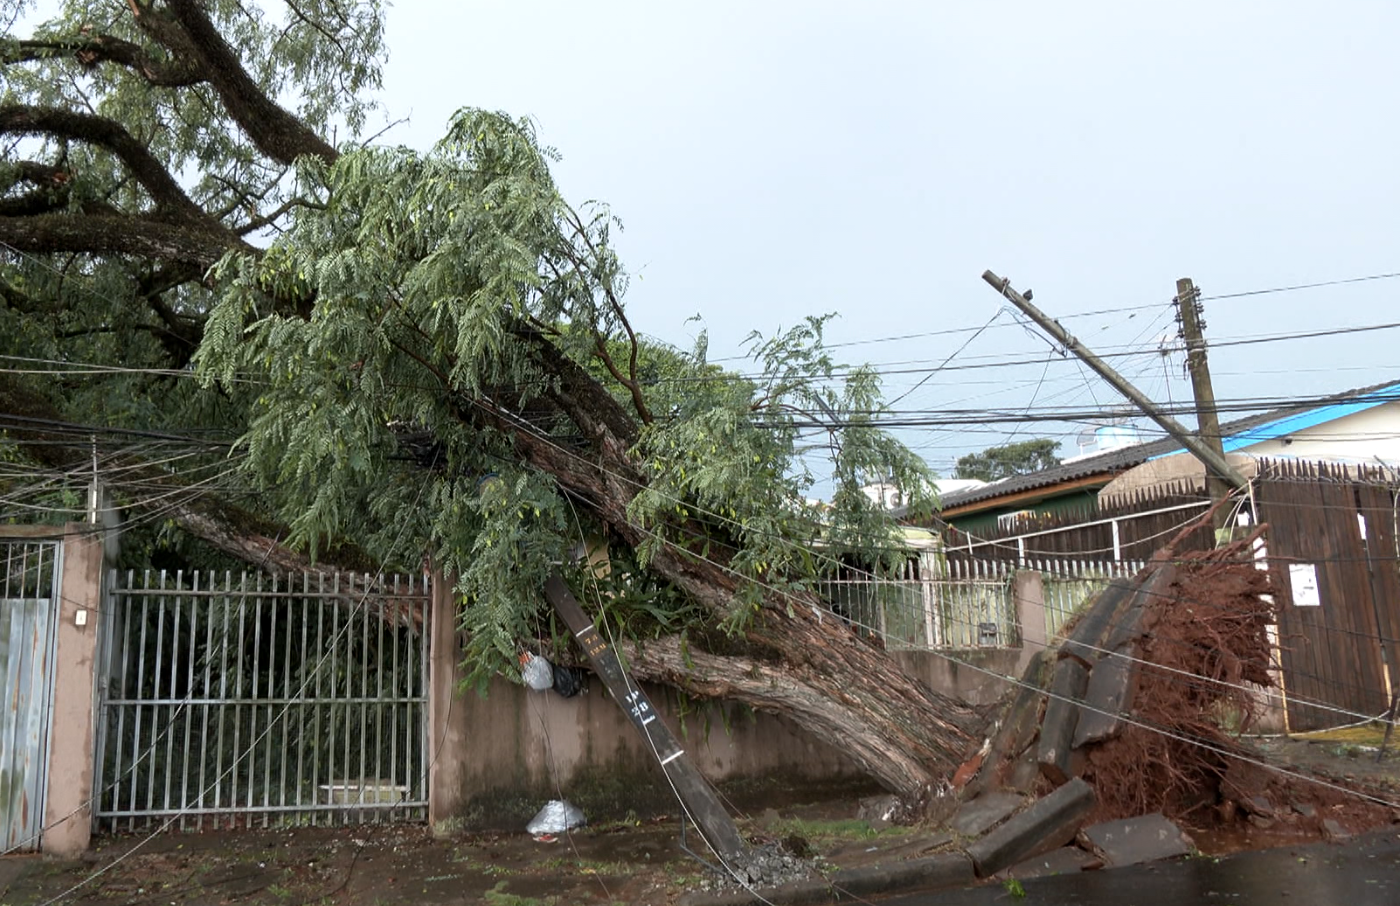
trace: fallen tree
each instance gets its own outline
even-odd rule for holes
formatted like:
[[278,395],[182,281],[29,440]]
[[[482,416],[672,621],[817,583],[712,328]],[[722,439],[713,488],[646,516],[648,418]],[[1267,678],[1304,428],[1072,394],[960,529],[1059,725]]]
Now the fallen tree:
[[[0,391],[10,411],[47,421],[170,431],[215,430],[237,444],[179,464],[143,462],[141,448],[123,449],[123,469],[154,469],[126,497],[232,556],[284,569],[335,562],[352,538],[377,562],[417,562],[426,548],[456,579],[474,680],[514,670],[520,640],[539,635],[543,579],[580,539],[598,533],[631,557],[637,579],[614,592],[641,596],[642,577],[665,587],[639,671],[697,694],[725,694],[784,715],[828,739],[909,803],[929,798],[978,740],[979,717],[958,702],[930,691],[824,608],[811,585],[838,557],[870,566],[903,558],[885,517],[859,490],[872,477],[893,478],[916,512],[931,504],[923,462],[872,425],[882,406],[873,373],[840,370],[821,347],[822,318],[753,346],[755,375],[729,374],[706,362],[703,347],[684,352],[640,339],[625,315],[626,276],[611,246],[612,217],[605,209],[574,209],[559,195],[529,123],[464,109],[434,150],[337,146],[325,138],[333,122],[364,123],[364,91],[377,85],[382,24],[376,3],[289,5],[285,23],[233,1],[148,0],[110,4],[97,27],[88,4],[71,3],[29,38],[10,38],[2,50],[10,94],[0,113],[8,144],[0,217],[8,353],[45,361],[102,363],[84,374],[8,376]],[[804,500],[815,481],[802,437],[815,429],[832,458],[833,506],[819,518]],[[217,467],[221,456],[243,481],[214,493],[185,469]],[[83,461],[83,445],[66,436],[47,466]],[[174,496],[141,493],[157,474]]]

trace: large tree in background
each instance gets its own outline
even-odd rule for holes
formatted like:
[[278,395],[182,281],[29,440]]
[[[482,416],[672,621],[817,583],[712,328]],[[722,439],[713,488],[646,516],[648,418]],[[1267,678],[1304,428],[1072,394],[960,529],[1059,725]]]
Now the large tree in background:
[[988,448],[979,453],[968,454],[957,459],[955,477],[962,479],[976,479],[990,482],[1017,475],[1039,471],[1058,465],[1060,461],[1056,453],[1061,445],[1059,441],[1046,438],[1040,438]]
[[[868,370],[840,371],[821,348],[821,318],[769,339],[754,338],[749,373],[730,374],[705,363],[703,347],[681,351],[637,337],[622,306],[627,277],[611,246],[612,219],[605,209],[572,207],[559,195],[530,123],[467,108],[431,151],[332,142],[364,124],[364,93],[378,84],[382,16],[377,4],[311,0],[287,5],[282,22],[236,0],[90,0],[65,4],[61,16],[5,43],[0,132],[8,141],[0,183],[0,344],[35,367],[0,373],[0,405],[22,453],[51,471],[84,460],[63,423],[95,423],[187,438],[202,430],[238,443],[162,457],[138,443],[114,453],[131,505],[148,507],[223,551],[278,567],[341,562],[360,547],[375,561],[413,562],[429,549],[455,578],[474,677],[512,671],[518,643],[544,632],[543,576],[586,537],[607,539],[616,565],[605,589],[580,571],[572,577],[585,602],[647,614],[647,640],[628,649],[638,675],[781,714],[841,748],[888,787],[912,801],[925,796],[962,760],[979,722],[969,710],[906,676],[880,648],[851,632],[808,589],[837,556],[869,564],[902,556],[885,517],[859,489],[872,476],[892,476],[916,509],[928,507],[926,468],[913,454],[871,425],[882,409],[877,378]],[[832,505],[819,522],[804,498],[817,479],[801,429],[816,417],[832,426],[818,438],[831,463]],[[728,293],[729,277],[720,269],[697,277]],[[140,494],[158,480],[186,493]]]

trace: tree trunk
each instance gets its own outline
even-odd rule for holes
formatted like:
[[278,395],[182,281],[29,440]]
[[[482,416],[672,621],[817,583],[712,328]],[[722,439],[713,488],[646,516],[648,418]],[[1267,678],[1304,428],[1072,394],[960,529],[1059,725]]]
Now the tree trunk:
[[697,696],[738,701],[761,711],[782,715],[807,733],[832,745],[911,807],[923,804],[946,789],[945,782],[981,742],[982,719],[970,706],[934,692],[905,672],[890,656],[857,635],[834,614],[796,606],[789,615],[786,608],[763,610],[747,640],[767,652],[770,658],[710,653],[674,638],[621,645],[629,666],[639,678],[676,687]]
[[[699,694],[732,698],[781,715],[846,753],[910,807],[926,802],[972,753],[984,722],[966,704],[936,693],[904,671],[884,650],[859,637],[816,597],[770,590],[739,640],[739,655],[681,651],[676,641],[633,650],[644,676]],[[555,477],[561,487],[634,548],[649,540],[656,530],[634,524],[627,513],[629,503],[645,485],[644,474],[629,460],[630,437],[613,428],[628,423],[617,401],[573,363],[545,353],[546,366],[563,381],[555,402],[593,443],[593,453],[584,456],[530,430],[513,429],[517,450],[529,463]],[[717,626],[739,605],[742,578],[726,566],[716,543],[705,556],[666,542],[652,556],[648,567],[671,582],[704,608]]]

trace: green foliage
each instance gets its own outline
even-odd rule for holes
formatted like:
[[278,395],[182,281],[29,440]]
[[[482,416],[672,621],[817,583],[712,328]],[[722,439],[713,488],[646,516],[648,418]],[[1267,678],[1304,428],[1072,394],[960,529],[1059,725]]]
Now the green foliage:
[[[626,280],[608,241],[614,223],[604,209],[581,214],[561,200],[530,123],[483,111],[463,110],[431,154],[375,147],[347,153],[332,167],[309,166],[302,178],[324,183],[325,206],[298,213],[294,229],[259,258],[229,256],[216,271],[223,292],[196,360],[207,386],[256,373],[260,386],[244,441],[249,466],[299,541],[315,548],[329,538],[366,530],[376,551],[427,543],[458,580],[473,683],[482,684],[495,671],[513,672],[520,639],[544,635],[541,581],[575,542],[603,529],[559,492],[551,476],[521,463],[499,421],[485,417],[484,400],[511,398],[513,411],[525,412],[560,379],[534,356],[529,334],[538,330],[630,407],[631,393],[600,364],[597,343],[626,352],[619,296]],[[678,632],[708,615],[645,569],[660,544],[680,545],[700,557],[719,557],[748,579],[729,615],[731,629],[745,624],[767,585],[803,585],[819,571],[818,549],[898,556],[888,522],[859,489],[875,476],[894,476],[926,510],[928,473],[919,459],[869,424],[879,409],[878,380],[868,369],[842,380],[820,341],[826,318],[814,318],[775,338],[750,340],[761,378],[741,378],[705,363],[703,343],[688,353],[650,342],[638,349],[638,369],[653,422],[638,420],[632,457],[649,481],[629,503],[628,517],[648,534],[634,555],[620,549],[606,578],[574,577],[617,629],[635,637]],[[804,501],[815,480],[802,448],[803,422],[828,418],[824,445],[835,452],[835,501],[823,516]],[[410,429],[438,442],[425,479],[422,462],[403,462],[401,436]],[[568,448],[578,426],[554,417],[531,427],[552,444]],[[278,310],[277,296],[309,293],[317,299],[310,319]]]
[[[471,683],[514,670],[520,644],[552,632],[540,585],[582,539],[606,539],[613,562],[605,576],[576,569],[568,577],[616,631],[636,638],[741,629],[777,590],[806,591],[829,563],[849,555],[869,564],[904,556],[888,518],[860,489],[874,480],[894,481],[916,514],[933,505],[923,461],[874,426],[883,409],[875,372],[840,368],[822,345],[828,318],[810,318],[771,337],[750,337],[751,374],[732,374],[707,361],[704,337],[689,351],[634,337],[623,306],[629,279],[611,244],[619,224],[604,205],[570,206],[549,173],[555,154],[537,139],[532,122],[464,108],[432,150],[349,145],[282,166],[254,142],[207,79],[153,86],[137,68],[72,52],[96,33],[135,46],[155,69],[178,61],[137,22],[164,5],[113,0],[66,0],[26,43],[8,34],[1,43],[4,103],[59,108],[120,123],[177,185],[173,203],[102,142],[37,136],[11,144],[0,164],[0,199],[44,198],[77,222],[93,210],[135,224],[192,205],[195,224],[223,236],[230,251],[213,269],[122,253],[0,255],[0,354],[33,360],[41,374],[0,376],[0,398],[33,397],[73,422],[162,431],[237,444],[128,444],[122,451],[158,464],[118,490],[123,503],[145,507],[141,553],[182,555],[169,510],[207,490],[278,527],[267,532],[318,557],[351,538],[384,564],[418,566],[426,549],[456,579]],[[379,0],[308,0],[284,11],[230,0],[200,4],[266,97],[289,105],[312,132],[358,135],[379,84],[384,24]],[[723,564],[739,578],[727,606],[692,599],[650,569],[663,546]],[[598,418],[616,441],[596,494],[560,490],[560,470],[599,467]],[[61,173],[37,190],[25,167],[36,161]],[[835,490],[829,508],[806,500],[823,481]],[[74,490],[60,483],[45,506],[60,507]],[[0,455],[24,460],[24,449],[6,445]]]
[[[11,249],[0,255],[0,355],[16,357],[31,374],[0,375],[0,398],[7,412],[53,416],[68,421],[231,440],[245,429],[250,384],[239,374],[214,394],[192,381],[189,366],[213,300],[199,269],[125,254],[19,253]],[[38,23],[23,37],[9,14],[0,44],[0,104],[59,110],[107,120],[126,131],[205,213],[212,228],[257,240],[260,224],[278,226],[309,187],[259,151],[206,81],[177,86],[151,85],[141,69],[73,53],[72,46],[94,39],[136,47],[154,67],[173,65],[172,55],[140,27],[134,8],[160,18],[164,4],[118,0],[66,0],[52,3],[6,3],[6,11],[32,11]],[[210,0],[199,5],[245,65],[254,87],[291,106],[309,127],[354,138],[372,111],[384,51],[382,7],[378,0],[308,0],[292,6]],[[252,511],[259,508],[221,448],[141,442],[128,436],[98,436],[104,474],[120,506],[137,505],[123,547],[143,554],[183,556],[192,549],[188,537],[176,537],[164,508],[190,499],[173,491],[185,484]],[[152,216],[158,202],[125,162],[100,141],[10,132],[0,164],[0,194],[10,203],[42,197],[80,229],[86,213],[132,219]],[[43,468],[22,448],[14,487],[26,506],[48,509],[48,519],[65,519],[86,478]],[[37,187],[21,173],[36,161],[62,175]],[[157,466],[139,475],[126,470],[135,451]]]
[[990,482],[1017,475],[1041,471],[1059,464],[1059,458],[1055,455],[1061,443],[1047,438],[1041,438],[988,448],[981,452],[966,455],[957,459],[955,477],[962,479],[976,479]]

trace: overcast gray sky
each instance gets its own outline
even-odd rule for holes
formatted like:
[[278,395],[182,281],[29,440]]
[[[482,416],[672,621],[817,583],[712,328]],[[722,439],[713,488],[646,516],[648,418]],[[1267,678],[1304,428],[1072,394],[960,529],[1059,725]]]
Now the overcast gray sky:
[[[733,355],[751,328],[770,333],[810,313],[839,312],[828,339],[845,342],[983,326],[1003,302],[979,277],[988,268],[1008,277],[1091,346],[1146,354],[1117,360],[1156,399],[1189,397],[1179,355],[1165,361],[1155,352],[1158,336],[1175,329],[1167,306],[1177,277],[1192,276],[1207,296],[1400,271],[1394,219],[1397,200],[1395,91],[1400,85],[1400,5],[1393,2],[945,3],[703,2],[471,2],[452,5],[402,1],[389,11],[385,105],[390,116],[412,116],[385,139],[427,148],[460,105],[496,108],[535,119],[541,139],[564,154],[557,175],[571,200],[606,200],[627,226],[619,246],[636,279],[627,300],[638,327],[667,341],[688,346],[699,313],[712,336],[711,356]],[[1398,331],[1217,348],[1210,355],[1221,400],[1322,394],[1400,377],[1393,350]],[[1214,341],[1398,320],[1393,303],[1400,280],[1383,280],[1206,302],[1207,335]],[[939,372],[899,404],[900,409],[1089,407],[1119,399],[1096,378],[1068,361]],[[1072,454],[1077,427],[1029,425],[910,430],[905,436],[944,475],[957,454],[1054,429]],[[938,366],[973,335],[955,333],[845,347],[842,357],[892,370]],[[953,366],[1044,358],[1048,346],[1002,314],[951,361]],[[898,396],[927,374],[889,374],[886,389]],[[1073,313],[1147,305],[1156,307],[1078,318]]]

